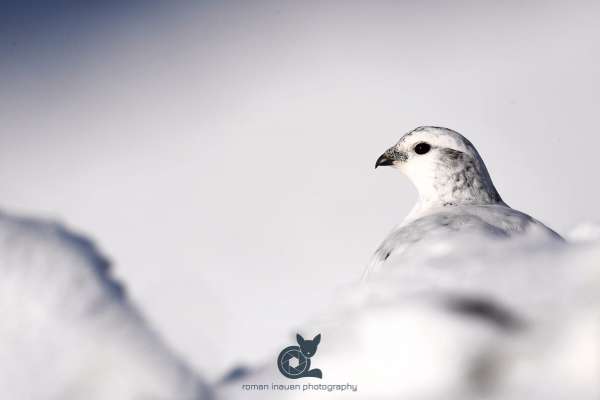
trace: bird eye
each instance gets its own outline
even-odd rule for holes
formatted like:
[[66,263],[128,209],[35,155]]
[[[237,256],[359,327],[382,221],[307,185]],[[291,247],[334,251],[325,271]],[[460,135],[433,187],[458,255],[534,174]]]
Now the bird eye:
[[414,148],[415,153],[419,154],[420,155],[426,154],[431,148],[431,147],[428,143],[422,142],[420,143],[418,143]]

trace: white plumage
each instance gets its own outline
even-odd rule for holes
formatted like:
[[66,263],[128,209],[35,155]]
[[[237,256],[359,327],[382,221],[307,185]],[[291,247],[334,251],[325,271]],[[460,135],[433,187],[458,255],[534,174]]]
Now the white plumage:
[[[545,225],[526,214],[511,208],[505,204],[495,187],[484,163],[474,146],[459,133],[446,128],[428,126],[417,128],[403,136],[398,143],[386,151],[376,162],[376,168],[381,165],[390,165],[402,171],[417,188],[419,195],[418,201],[405,220],[388,235],[375,253],[364,275],[365,279],[371,273],[379,270],[388,261],[389,257],[404,254],[417,245],[426,254],[449,253],[464,241],[455,241],[458,236],[472,234],[479,240],[487,238],[506,238],[527,232],[534,233],[535,240],[563,241],[561,237]],[[461,250],[468,250],[461,246]]]

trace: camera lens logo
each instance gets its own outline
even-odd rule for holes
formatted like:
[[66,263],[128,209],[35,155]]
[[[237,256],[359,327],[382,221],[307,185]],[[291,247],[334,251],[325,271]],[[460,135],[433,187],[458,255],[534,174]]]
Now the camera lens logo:
[[305,340],[301,335],[297,334],[296,338],[299,346],[288,346],[281,351],[278,357],[277,363],[279,371],[287,378],[294,379],[309,377],[322,379],[322,371],[319,369],[310,369],[311,363],[310,358],[314,356],[321,338],[320,333],[311,340]]

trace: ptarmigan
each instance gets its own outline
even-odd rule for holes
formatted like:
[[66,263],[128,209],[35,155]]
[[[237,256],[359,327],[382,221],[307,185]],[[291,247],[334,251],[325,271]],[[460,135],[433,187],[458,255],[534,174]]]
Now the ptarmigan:
[[557,233],[528,215],[513,209],[504,203],[493,184],[484,162],[471,142],[455,131],[443,127],[424,126],[415,129],[406,134],[393,146],[377,159],[375,166],[391,166],[401,170],[418,189],[419,200],[407,217],[385,239],[375,253],[363,277],[380,269],[392,255],[404,254],[412,248],[426,245],[427,253],[446,252],[456,244],[447,244],[451,237],[474,235],[478,238],[504,238],[527,233],[532,234],[537,240],[564,241]]

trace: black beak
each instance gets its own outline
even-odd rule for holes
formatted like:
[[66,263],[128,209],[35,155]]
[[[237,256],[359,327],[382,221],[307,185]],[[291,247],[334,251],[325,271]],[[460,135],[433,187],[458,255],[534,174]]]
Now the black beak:
[[393,165],[393,160],[387,157],[386,154],[382,154],[377,160],[375,165],[375,169],[379,166],[386,166]]

